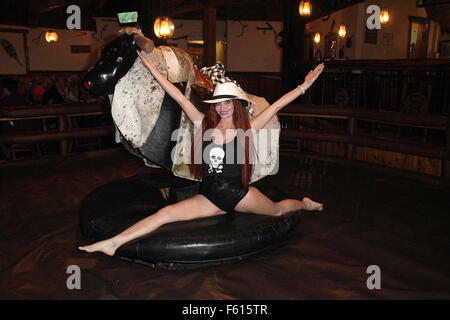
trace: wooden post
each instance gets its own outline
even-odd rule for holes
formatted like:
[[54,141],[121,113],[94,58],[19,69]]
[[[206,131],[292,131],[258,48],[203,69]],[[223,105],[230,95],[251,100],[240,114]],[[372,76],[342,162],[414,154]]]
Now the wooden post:
[[[447,182],[450,181],[450,161],[449,161],[446,159],[442,159],[442,176]],[[446,146],[449,150],[450,148],[450,126],[447,126],[446,137]]]
[[[355,135],[357,128],[357,119],[354,117],[349,117],[347,121],[347,134],[351,136]],[[346,153],[345,155],[346,159],[351,160],[353,157],[353,144],[347,143],[345,147],[345,151]]]
[[167,16],[167,0],[160,0],[158,1],[155,0],[151,1],[141,1],[139,16],[143,16],[139,23],[143,34],[154,42],[155,46],[163,45],[167,46],[167,40],[156,37],[154,30],[154,23],[157,17],[162,16]]
[[298,1],[288,0],[290,1],[283,1],[284,13],[284,17],[283,21],[284,27],[283,35],[284,41],[283,45],[282,68],[282,92],[288,92],[303,82],[305,68],[297,68],[293,72],[293,63],[305,60],[304,59],[305,27],[306,25],[305,18],[300,16],[298,10]]
[[204,8],[203,13],[203,29],[204,51],[203,62],[204,66],[210,66],[216,64],[216,8]]
[[[67,119],[65,115],[58,115],[57,118],[58,131],[61,132],[62,132],[66,131],[67,127]],[[60,140],[60,153],[62,156],[66,156],[69,152],[69,141],[67,140]]]

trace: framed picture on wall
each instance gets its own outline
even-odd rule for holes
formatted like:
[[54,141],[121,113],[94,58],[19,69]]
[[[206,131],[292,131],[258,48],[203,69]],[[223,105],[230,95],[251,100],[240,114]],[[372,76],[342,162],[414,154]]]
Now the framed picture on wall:
[[378,35],[377,29],[373,29],[371,30],[367,28],[366,27],[365,34],[365,43],[373,44],[377,44],[377,33]]
[[385,46],[392,46],[393,44],[393,33],[383,33],[383,39],[382,44]]
[[28,70],[28,60],[26,38],[27,30],[12,29],[8,29],[0,28],[0,74],[27,74]]

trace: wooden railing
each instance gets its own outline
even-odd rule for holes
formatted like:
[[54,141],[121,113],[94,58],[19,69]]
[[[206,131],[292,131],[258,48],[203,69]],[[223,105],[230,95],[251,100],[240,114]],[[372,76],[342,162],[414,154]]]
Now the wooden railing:
[[[433,115],[413,115],[396,112],[349,108],[327,108],[310,105],[288,105],[279,115],[282,129],[280,139],[296,140],[298,147],[290,150],[281,147],[281,154],[308,158],[369,168],[375,168],[387,172],[404,175],[424,181],[441,184],[449,182],[450,176],[450,117]],[[355,159],[354,155],[356,146],[372,148],[387,151],[391,151],[411,155],[417,155],[440,160],[442,169],[439,177],[376,164]],[[445,138],[442,145],[437,145],[405,139],[382,137],[375,135],[364,135],[358,132],[359,122],[370,122],[379,124],[439,131],[443,133]],[[331,155],[302,151],[301,145],[308,141],[329,142],[343,144],[345,149],[342,157]],[[301,120],[306,117],[323,118],[344,121],[344,130],[339,131],[335,125],[330,132],[320,127],[315,129],[303,125]]]
[[[373,168],[383,171],[410,177],[432,183],[443,184],[449,183],[450,175],[450,116],[404,114],[397,112],[381,111],[353,108],[328,108],[312,105],[297,105],[293,104],[286,107],[278,114],[281,122],[280,151],[281,155],[301,157],[368,168]],[[25,132],[3,132],[0,136],[0,145],[32,143],[51,141],[58,141],[60,153],[63,157],[69,153],[69,141],[74,139],[113,136],[115,127],[111,125],[86,128],[71,128],[68,124],[68,118],[76,116],[89,116],[110,113],[110,106],[105,104],[72,104],[68,105],[6,107],[0,108],[0,121],[14,121],[28,119],[34,119],[57,118],[57,128],[45,131]],[[354,156],[357,147],[364,147],[426,157],[440,161],[441,170],[439,175],[431,175],[363,161]],[[441,132],[445,138],[440,145],[426,142],[411,141],[407,139],[387,138],[372,134],[363,134],[359,124],[367,122],[385,125],[391,125],[400,128],[417,128]],[[335,143],[344,145],[344,152],[339,156],[315,152],[300,147],[309,141],[316,141],[320,143]],[[344,122],[341,130],[334,124],[329,127],[304,126],[303,119],[318,119]],[[289,149],[283,148],[283,140],[293,140],[299,142],[299,148]]]
[[273,103],[281,96],[282,90],[281,86],[282,84],[282,77],[281,73],[265,72],[227,72],[226,75],[237,82],[245,91],[251,93],[255,95],[264,97],[269,103]]
[[69,153],[69,146],[70,140],[86,138],[102,137],[114,134],[114,125],[85,128],[77,128],[70,125],[69,117],[84,116],[91,116],[110,113],[110,106],[106,104],[63,104],[61,105],[44,105],[4,107],[0,107],[0,121],[20,121],[34,119],[39,119],[56,118],[57,127],[52,130],[43,130],[2,132],[0,136],[0,145],[15,144],[28,144],[51,141],[59,141],[59,153],[64,156]]
[[[376,110],[384,110],[410,113],[450,115],[450,63],[450,59],[440,59],[410,60],[339,60],[325,61],[325,71],[306,94],[299,99],[298,103],[313,104],[324,106],[349,107]],[[300,61],[292,65],[293,70],[290,76],[292,82],[287,90],[303,82],[305,74],[321,61]]]

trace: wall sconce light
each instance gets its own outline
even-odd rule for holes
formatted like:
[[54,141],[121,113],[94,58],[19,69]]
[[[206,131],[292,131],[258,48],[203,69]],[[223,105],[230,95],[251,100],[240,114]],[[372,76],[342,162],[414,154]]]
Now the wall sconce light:
[[154,30],[155,34],[158,38],[162,38],[165,39],[170,38],[173,36],[175,27],[172,21],[169,17],[163,16],[159,16],[155,21],[154,26]]
[[52,31],[47,31],[45,34],[45,40],[50,43],[53,42],[57,42],[58,40],[58,34],[56,32]]
[[308,0],[302,0],[300,3],[299,8],[299,12],[301,16],[309,16],[311,15],[312,7],[311,2]]
[[341,24],[339,28],[338,34],[340,38],[345,38],[346,36],[347,31],[345,25],[343,24]]
[[386,24],[388,23],[390,19],[389,12],[385,7],[384,10],[383,8],[380,14],[380,21],[382,24]]
[[317,32],[316,34],[315,32],[314,38],[314,42],[317,44],[319,44],[321,39],[321,36],[319,32]]

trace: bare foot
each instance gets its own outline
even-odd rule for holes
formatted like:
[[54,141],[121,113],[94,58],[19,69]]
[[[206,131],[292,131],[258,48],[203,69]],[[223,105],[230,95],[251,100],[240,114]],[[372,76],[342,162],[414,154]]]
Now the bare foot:
[[323,209],[323,204],[316,202],[306,197],[305,196],[302,200],[305,204],[305,208],[303,209],[310,211],[315,211],[313,210],[322,211]]
[[90,252],[95,252],[99,251],[107,255],[112,256],[114,255],[117,248],[117,247],[112,239],[109,239],[101,241],[95,243],[91,245],[78,247],[78,249],[83,251]]

